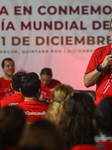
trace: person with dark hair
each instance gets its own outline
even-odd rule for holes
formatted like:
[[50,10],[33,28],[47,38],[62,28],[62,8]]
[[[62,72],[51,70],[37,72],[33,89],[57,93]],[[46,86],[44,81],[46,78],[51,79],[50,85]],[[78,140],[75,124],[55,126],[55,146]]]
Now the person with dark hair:
[[95,150],[99,149],[95,146],[94,138],[95,134],[95,131],[92,122],[94,113],[95,105],[92,99],[92,97],[87,94],[83,93],[75,93],[73,91],[70,97],[63,105],[64,109],[63,113],[60,118],[59,125],[60,131],[62,131],[62,134],[64,139],[65,145],[65,149],[68,150],[72,149],[73,150]]
[[39,120],[38,120],[32,123],[29,127],[25,135],[21,140],[19,147],[20,150],[25,149],[26,149],[26,150],[30,148],[32,149],[36,149],[38,150],[38,148],[44,150],[64,150],[63,148],[63,144],[61,139],[61,135],[60,135],[58,130],[55,125],[51,122],[47,120],[43,119]]
[[96,135],[95,137],[95,141],[98,143],[103,145],[106,150],[112,150],[112,97],[106,97],[108,98],[104,98],[98,105],[95,110],[94,116],[94,120],[93,122],[94,126],[98,128],[99,135]]
[[2,62],[1,64],[3,72],[4,72],[4,76],[0,78],[0,100],[9,96],[13,94],[14,92],[10,85],[12,82],[12,77],[14,73],[15,69],[14,61],[10,58],[5,58]]
[[0,149],[4,150],[9,149],[15,149],[23,133],[26,122],[26,118],[24,113],[23,110],[15,106],[8,106],[4,107],[4,108],[0,110]]
[[24,101],[24,97],[22,93],[21,92],[21,81],[22,77],[26,75],[26,73],[21,72],[17,72],[19,73],[14,74],[12,78],[12,87],[14,91],[14,92],[15,93],[10,96],[6,98],[1,100],[0,105],[1,103],[1,108],[2,108],[8,105],[16,105]]
[[52,101],[51,100],[51,96],[53,91],[57,85],[61,84],[61,82],[55,79],[52,79],[53,74],[51,69],[49,68],[43,68],[40,73],[41,83],[41,93],[40,100],[44,100],[48,102]]
[[41,92],[41,83],[39,77],[35,72],[30,72],[32,73],[29,73],[22,77],[21,82],[21,91],[24,96],[25,97],[24,102],[21,103],[17,105],[19,107],[23,109],[24,110],[27,117],[27,121],[30,122],[32,122],[36,120],[44,117],[48,108],[49,105],[44,103],[45,102],[40,102],[39,99]]
[[[101,100],[106,97],[111,96],[112,96],[112,91],[111,93],[112,85],[112,44],[110,44],[105,46],[97,48],[93,53],[90,60],[84,75],[84,84],[87,88],[96,84],[96,100],[94,101],[97,106]],[[111,39],[112,41],[112,20],[111,18],[110,24],[110,28],[109,28]]]

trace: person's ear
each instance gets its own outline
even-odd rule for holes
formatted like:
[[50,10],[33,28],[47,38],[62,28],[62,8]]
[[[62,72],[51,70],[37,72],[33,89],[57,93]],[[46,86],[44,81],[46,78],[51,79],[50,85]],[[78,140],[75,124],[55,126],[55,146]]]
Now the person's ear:
[[12,82],[10,85],[13,90],[12,84]]
[[19,92],[23,93],[21,91],[21,88],[19,88]]
[[92,120],[92,121],[94,129],[97,129],[97,124],[95,119]]
[[41,87],[38,91],[39,97],[41,94]]

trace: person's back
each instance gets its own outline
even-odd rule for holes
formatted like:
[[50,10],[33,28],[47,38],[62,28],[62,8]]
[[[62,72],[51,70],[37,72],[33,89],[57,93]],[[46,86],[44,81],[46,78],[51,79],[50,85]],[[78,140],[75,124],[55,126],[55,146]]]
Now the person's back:
[[63,84],[61,84],[57,86],[56,87],[53,92],[52,95],[52,101],[47,112],[46,111],[46,115],[45,118],[49,120],[55,124],[58,124],[59,119],[61,114],[63,110],[64,101],[65,103],[69,98],[73,90],[73,88],[71,86]]
[[72,93],[70,97],[64,104],[64,108],[63,115],[62,113],[59,123],[60,132],[61,130],[64,139],[65,145],[66,150],[70,149],[75,150],[80,150],[84,149],[89,150],[98,150],[98,149],[95,144],[94,139],[95,131],[92,122],[94,110],[95,106],[91,96],[87,95],[89,94],[81,93]]
[[29,73],[23,77],[22,76],[21,85],[21,91],[25,98],[24,102],[21,103],[17,105],[18,107],[22,108],[25,112],[27,119],[28,122],[32,122],[36,120],[44,117],[47,110],[49,106],[49,105],[43,102],[40,102],[39,99],[41,91],[41,83],[39,78],[37,74],[33,72],[32,72],[30,73]]
[[25,75],[27,74],[22,72],[21,72],[17,72],[19,73],[14,74],[12,78],[12,87],[14,91],[14,92],[15,93],[10,96],[6,98],[1,100],[0,105],[1,103],[1,108],[2,108],[8,105],[11,106],[16,105],[24,101],[24,97],[22,93],[21,92],[21,78]]
[[9,150],[7,149],[12,149],[16,148],[23,133],[26,121],[26,118],[24,113],[23,110],[15,106],[8,106],[4,107],[4,108],[0,110],[0,149]]
[[23,138],[22,138],[20,143],[19,148],[21,150],[26,148],[26,150],[29,148],[33,149],[36,148],[38,150],[38,148],[42,149],[43,150],[64,150],[63,148],[63,144],[61,140],[61,137],[58,130],[55,125],[51,122],[47,120],[41,119],[42,120],[38,120],[32,123],[29,127],[26,133]]
[[106,97],[108,98],[104,98],[98,105],[95,110],[94,119],[93,123],[94,123],[95,126],[97,126],[99,133],[100,134],[95,136],[95,141],[100,144],[102,144],[105,148],[107,150],[112,150],[112,97]]
[[15,66],[14,65],[14,61],[10,58],[5,58],[2,62],[1,64],[3,72],[4,72],[4,76],[0,78],[0,100],[9,96],[13,94],[14,92],[10,85],[12,82],[12,76],[14,72]]

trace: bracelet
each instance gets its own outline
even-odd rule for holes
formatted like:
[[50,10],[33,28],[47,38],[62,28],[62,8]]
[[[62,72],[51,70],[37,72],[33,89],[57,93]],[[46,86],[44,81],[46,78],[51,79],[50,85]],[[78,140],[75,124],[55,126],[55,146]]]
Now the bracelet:
[[101,65],[99,65],[96,67],[97,71],[102,72],[105,70],[104,67],[103,69]]

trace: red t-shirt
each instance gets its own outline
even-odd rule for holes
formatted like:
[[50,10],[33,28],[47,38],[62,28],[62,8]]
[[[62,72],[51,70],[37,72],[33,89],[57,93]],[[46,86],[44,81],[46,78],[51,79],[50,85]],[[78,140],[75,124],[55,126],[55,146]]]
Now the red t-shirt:
[[10,85],[12,82],[12,80],[5,80],[2,76],[0,79],[0,100],[5,98],[13,94],[14,94],[14,90],[12,89]]
[[75,146],[72,148],[70,149],[73,150],[99,150],[99,148],[95,147],[97,146],[86,144],[82,145],[79,145]]
[[[112,96],[112,69],[109,71],[104,71],[102,74],[102,75],[99,80],[96,87],[96,100],[94,101],[96,105],[98,105],[100,101],[104,98],[108,96]],[[97,65],[102,63],[103,59],[104,61],[105,56],[110,54],[111,50],[111,43],[110,45],[104,46],[96,49],[93,53],[90,60],[85,73],[86,74],[96,69]]]
[[25,112],[27,119],[28,122],[32,122],[38,120],[36,119],[40,119],[44,117],[49,106],[50,105],[43,103],[45,102],[35,101],[25,101],[17,105],[18,107],[22,108]]
[[57,80],[53,79],[52,79],[50,83],[46,86],[42,83],[42,80],[41,83],[41,94],[40,99],[42,100],[51,101],[51,96],[53,91],[57,85],[61,84],[61,82]]
[[19,93],[16,93],[4,99],[2,99],[0,103],[1,107],[2,108],[9,105],[9,106],[13,106],[18,104],[24,101],[24,98],[23,94]]
[[112,150],[112,141],[108,141],[104,142],[105,141],[101,142],[97,142],[100,144],[104,146],[106,150]]

